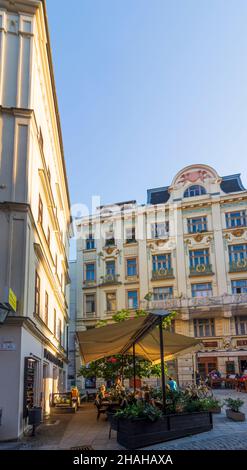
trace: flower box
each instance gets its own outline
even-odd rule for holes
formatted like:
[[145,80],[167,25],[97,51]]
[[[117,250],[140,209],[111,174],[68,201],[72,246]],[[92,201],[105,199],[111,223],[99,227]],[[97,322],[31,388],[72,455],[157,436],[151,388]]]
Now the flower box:
[[117,442],[128,449],[135,449],[170,440],[211,430],[213,426],[212,416],[212,412],[196,412],[194,413],[184,413],[169,415],[165,415],[154,422],[144,419],[138,419],[134,420],[123,418],[118,418],[117,433]]
[[226,416],[230,419],[231,419],[235,421],[245,421],[245,414],[241,412],[237,412],[230,409],[226,409]]

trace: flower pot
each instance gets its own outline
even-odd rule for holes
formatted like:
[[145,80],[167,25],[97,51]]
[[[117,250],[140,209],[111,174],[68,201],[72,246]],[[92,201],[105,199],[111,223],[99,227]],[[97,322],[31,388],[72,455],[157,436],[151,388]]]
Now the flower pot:
[[245,414],[241,412],[236,412],[230,409],[226,409],[226,416],[230,419],[234,420],[235,421],[245,421]]
[[210,412],[216,414],[220,414],[221,412],[221,407],[214,407],[216,408],[211,408],[207,410]]

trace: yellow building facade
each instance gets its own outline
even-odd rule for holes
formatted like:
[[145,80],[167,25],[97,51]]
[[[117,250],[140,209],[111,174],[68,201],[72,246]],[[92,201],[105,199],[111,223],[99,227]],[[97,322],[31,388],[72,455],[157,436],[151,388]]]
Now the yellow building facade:
[[[201,164],[186,167],[177,174],[169,186],[147,190],[147,204],[140,206],[134,201],[99,207],[94,215],[76,220],[77,247],[76,274],[76,330],[91,328],[101,319],[111,321],[112,314],[121,309],[127,309],[134,313],[135,309],[164,308],[176,312],[173,328],[175,332],[201,339],[201,349],[195,354],[190,354],[178,359],[176,364],[179,384],[191,382],[196,367],[204,377],[213,369],[218,369],[222,374],[241,373],[247,368],[247,192],[243,186],[239,175],[220,177],[214,168]],[[151,301],[144,300],[149,292]]]

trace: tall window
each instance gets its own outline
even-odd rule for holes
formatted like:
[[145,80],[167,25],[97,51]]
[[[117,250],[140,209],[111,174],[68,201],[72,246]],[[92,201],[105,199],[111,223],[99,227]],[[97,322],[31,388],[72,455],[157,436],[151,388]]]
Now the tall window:
[[127,228],[126,229],[126,243],[132,243],[136,242],[135,233],[135,227],[129,227]]
[[54,311],[53,324],[53,328],[54,336],[57,336],[57,313],[55,308]]
[[153,289],[153,300],[156,301],[164,301],[167,299],[168,299],[172,298],[173,294],[173,287],[158,287]]
[[137,262],[136,258],[126,259],[127,269],[127,276],[136,276],[137,274]]
[[209,263],[209,249],[203,249],[201,250],[191,250],[189,253],[190,267],[195,267],[199,265],[208,265]]
[[200,284],[192,284],[192,297],[207,297],[212,296],[212,284],[210,283],[202,283]]
[[158,271],[161,269],[171,269],[171,254],[169,253],[165,254],[155,255],[152,256],[152,267],[153,271]]
[[86,267],[86,280],[89,281],[94,281],[95,279],[95,263],[87,263],[85,267]]
[[165,222],[155,223],[151,224],[151,237],[154,238],[166,238],[169,232],[169,221],[167,221]]
[[36,270],[35,277],[35,313],[36,315],[40,315],[40,278]]
[[114,276],[115,274],[115,261],[113,260],[109,261],[107,261],[106,264],[106,275],[109,276]]
[[44,320],[46,324],[47,325],[48,325],[49,317],[49,297],[47,291],[45,293],[45,316]]
[[215,336],[215,330],[214,319],[194,319],[194,333],[195,337],[204,337]]
[[227,228],[240,227],[245,227],[247,224],[247,218],[246,211],[244,210],[242,211],[230,212],[225,214],[226,220],[226,226]]
[[88,238],[86,240],[86,250],[90,250],[95,248],[95,241],[92,233],[89,233]]
[[199,185],[193,185],[191,186],[185,190],[184,195],[185,199],[187,197],[191,197],[200,196],[206,194],[206,191],[204,187]]
[[138,308],[138,294],[136,290],[132,290],[134,291],[128,291],[127,295],[128,299],[128,308],[133,309]]
[[232,293],[235,294],[240,294],[247,293],[247,282],[246,278],[245,280],[241,279],[243,280],[238,280],[232,281]]
[[112,225],[106,233],[105,236],[105,245],[108,246],[115,245],[115,240],[113,227]]
[[43,225],[43,205],[42,200],[40,194],[39,196],[38,211],[38,223],[41,223],[39,224]]
[[86,295],[85,304],[86,302],[86,314],[90,314],[95,313],[95,295],[93,294],[89,294],[91,295]]
[[61,346],[62,344],[62,321],[59,317],[58,322],[58,339]]
[[116,311],[116,293],[114,292],[110,292],[112,293],[106,293],[106,307],[108,312],[112,312]]
[[239,335],[247,335],[247,316],[238,316],[236,317],[235,318],[235,322],[236,334]]
[[200,232],[207,231],[207,218],[206,216],[203,216],[199,217],[191,218],[187,219],[188,232],[191,233],[195,233]]
[[47,241],[49,248],[50,246],[51,238],[50,229],[48,226],[47,231]]
[[247,244],[241,244],[239,245],[233,245],[229,246],[229,259],[230,263],[237,262],[239,262],[247,260]]

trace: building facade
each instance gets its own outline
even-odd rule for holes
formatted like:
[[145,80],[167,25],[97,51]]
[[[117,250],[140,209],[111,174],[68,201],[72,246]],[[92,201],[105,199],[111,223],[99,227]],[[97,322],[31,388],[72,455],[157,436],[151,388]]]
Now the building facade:
[[[110,321],[113,313],[124,308],[133,312],[137,309],[156,308],[165,308],[176,312],[173,328],[176,333],[196,337],[202,340],[200,351],[177,359],[176,367],[180,384],[191,381],[196,367],[204,377],[213,369],[218,369],[224,374],[237,373],[247,369],[247,192],[244,188],[239,175],[220,177],[214,169],[206,165],[192,165],[181,170],[169,186],[151,189],[147,193],[147,204],[141,206],[132,201],[99,208],[94,215],[76,220],[77,248],[77,269],[76,330],[93,327],[101,319]],[[144,300],[151,293],[151,301]]]
[[68,366],[67,349],[68,304],[67,299],[69,278],[67,261],[69,244],[70,216],[69,198],[58,109],[54,79],[45,2],[40,0],[0,0],[0,313],[3,314],[7,296],[12,295],[16,304],[0,327],[0,407],[2,414],[0,429],[0,440],[14,439],[22,434],[28,422],[28,407],[41,406],[44,414],[49,413],[51,393],[65,390]]

